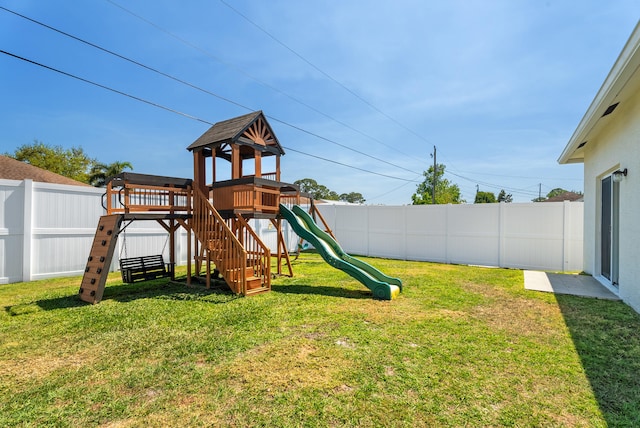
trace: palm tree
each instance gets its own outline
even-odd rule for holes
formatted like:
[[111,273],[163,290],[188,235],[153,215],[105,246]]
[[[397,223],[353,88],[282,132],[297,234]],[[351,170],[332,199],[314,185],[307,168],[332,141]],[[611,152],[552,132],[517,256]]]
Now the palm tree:
[[96,187],[105,187],[109,178],[121,173],[127,168],[133,171],[133,167],[131,163],[126,161],[124,162],[117,161],[110,164],[96,163],[91,168],[89,179],[90,184]]

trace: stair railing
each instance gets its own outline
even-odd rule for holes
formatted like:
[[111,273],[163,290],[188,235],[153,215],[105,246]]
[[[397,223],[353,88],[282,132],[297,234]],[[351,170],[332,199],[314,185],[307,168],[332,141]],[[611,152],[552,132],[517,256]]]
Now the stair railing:
[[271,283],[271,275],[270,271],[271,267],[271,250],[264,243],[242,215],[237,214],[236,219],[238,227],[237,235],[239,240],[243,245],[247,254],[247,266],[253,270],[255,276],[260,277],[262,281],[262,288],[270,289]]
[[193,209],[192,228],[196,237],[207,250],[208,254],[227,283],[235,293],[246,294],[246,273],[247,253],[242,244],[204,194],[199,188],[194,187],[193,192],[194,205]]

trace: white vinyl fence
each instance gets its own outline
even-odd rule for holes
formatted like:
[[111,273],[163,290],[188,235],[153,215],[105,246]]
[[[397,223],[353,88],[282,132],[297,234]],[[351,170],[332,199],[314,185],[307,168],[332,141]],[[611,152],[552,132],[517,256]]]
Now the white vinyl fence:
[[519,203],[401,206],[317,205],[345,252],[360,255],[398,259],[555,271],[581,271],[583,267],[583,202],[550,202],[546,203]]
[[[62,185],[34,182],[30,180],[18,181],[0,179],[0,284],[64,276],[81,275],[84,271],[100,216],[106,214],[101,202],[104,190],[91,187]],[[111,270],[118,269],[118,258],[163,254],[165,261],[169,261],[168,233],[155,221],[135,221],[128,226],[126,222],[121,225],[123,230],[119,236]],[[252,225],[274,253],[277,248],[277,237],[275,229],[268,220],[254,220]],[[187,232],[180,227],[176,235],[176,261],[180,266],[187,263]],[[296,248],[298,238],[285,224],[283,231],[288,246],[293,252]]]
[[[578,271],[582,269],[582,203],[532,203],[525,204],[442,205],[432,206],[344,206],[320,205],[321,210],[345,250],[354,254],[403,259],[561,271]],[[0,284],[82,274],[84,270],[99,218],[105,211],[100,203],[104,190],[87,187],[49,184],[31,181],[0,180]],[[156,221],[137,221],[126,227],[119,237],[112,269],[117,267],[117,258],[161,254],[169,261],[168,234]],[[272,251],[276,250],[276,230],[268,220],[254,220],[252,225]],[[186,264],[186,231],[180,227],[176,237],[176,259],[178,264]],[[283,232],[289,251],[296,251],[298,238],[284,221]]]

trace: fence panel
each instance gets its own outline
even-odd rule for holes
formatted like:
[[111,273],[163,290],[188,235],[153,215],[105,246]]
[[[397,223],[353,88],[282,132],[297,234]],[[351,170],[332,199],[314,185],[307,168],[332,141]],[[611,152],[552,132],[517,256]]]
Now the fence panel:
[[95,232],[98,219],[104,211],[101,205],[101,196],[104,190],[91,187],[73,186],[66,186],[34,182],[32,194],[31,220],[32,218],[31,235],[30,261],[24,274],[32,280],[57,276],[79,275],[83,272]]
[[483,265],[502,267],[562,271],[581,271],[583,263],[583,202],[558,202],[554,203],[519,203],[407,206],[362,206],[318,205],[346,252],[370,256],[449,263]]
[[466,205],[450,206],[447,213],[447,239],[448,263],[499,266],[499,204],[470,204]]
[[448,262],[447,249],[447,219],[448,205],[433,205],[430,210],[425,210],[420,206],[404,206],[404,210],[405,232],[406,236],[405,245],[406,249],[404,258],[408,260],[426,260],[444,263]]
[[24,232],[23,228],[24,214],[24,185],[22,181],[8,180],[0,180],[0,284],[22,281],[23,253],[23,242]]

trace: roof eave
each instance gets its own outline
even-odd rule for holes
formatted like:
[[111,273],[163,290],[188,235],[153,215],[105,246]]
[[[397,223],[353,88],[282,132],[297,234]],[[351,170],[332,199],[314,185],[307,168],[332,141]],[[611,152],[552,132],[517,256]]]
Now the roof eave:
[[558,163],[563,164],[584,162],[584,152],[576,153],[582,143],[588,142],[592,131],[607,109],[626,95],[624,91],[631,79],[635,76],[637,77],[636,71],[640,65],[640,21],[636,26],[594,99],[584,115],[562,153],[558,159]]

